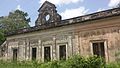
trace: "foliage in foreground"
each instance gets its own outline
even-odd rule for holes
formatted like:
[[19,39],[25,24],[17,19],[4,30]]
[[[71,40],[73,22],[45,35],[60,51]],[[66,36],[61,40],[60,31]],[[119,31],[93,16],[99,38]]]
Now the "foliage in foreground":
[[5,39],[4,34],[1,29],[0,32],[0,46],[4,41]]
[[58,61],[54,61],[42,63],[43,62],[33,61],[28,61],[14,62],[8,62],[0,61],[0,68],[120,68],[120,63],[116,63],[112,64],[114,63],[106,64],[104,63],[102,59],[95,56],[93,57],[86,58],[78,56],[74,56],[70,58],[65,61],[64,60]]

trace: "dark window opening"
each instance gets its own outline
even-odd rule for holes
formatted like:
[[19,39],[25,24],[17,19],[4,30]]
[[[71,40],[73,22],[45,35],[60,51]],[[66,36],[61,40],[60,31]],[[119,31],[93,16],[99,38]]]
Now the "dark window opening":
[[44,61],[46,62],[51,60],[51,55],[50,50],[50,46],[46,47],[44,47]]
[[13,49],[13,61],[17,61],[17,55],[18,49]]
[[101,57],[105,58],[105,53],[104,46],[104,42],[96,42],[98,43],[93,43],[93,54]]
[[32,48],[32,60],[36,60],[36,55],[37,49],[36,48]]
[[63,45],[59,46],[59,59],[62,60],[66,60],[66,45]]

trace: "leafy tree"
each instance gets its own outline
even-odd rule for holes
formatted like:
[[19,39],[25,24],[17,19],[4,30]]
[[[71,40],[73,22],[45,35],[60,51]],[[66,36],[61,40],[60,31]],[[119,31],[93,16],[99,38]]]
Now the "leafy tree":
[[5,39],[4,34],[0,29],[0,46],[4,41]]
[[10,12],[8,16],[0,17],[0,46],[4,41],[5,40],[4,33],[16,30],[24,28],[30,27],[29,22],[30,22],[30,18],[28,18],[28,14],[20,10],[16,10],[12,12]]
[[24,28],[30,27],[29,22],[30,22],[30,18],[28,18],[28,14],[20,10],[16,10],[14,11],[9,13],[9,15],[5,17],[2,17],[0,20],[0,24],[1,28],[0,29],[4,30],[6,32],[12,31]]

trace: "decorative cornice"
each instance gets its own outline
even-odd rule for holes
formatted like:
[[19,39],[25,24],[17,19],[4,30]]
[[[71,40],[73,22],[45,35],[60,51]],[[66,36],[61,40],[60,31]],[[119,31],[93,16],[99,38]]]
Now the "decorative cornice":
[[90,21],[98,20],[108,18],[118,16],[120,15],[120,8],[113,8],[115,9],[111,9],[103,11],[90,14],[86,15],[73,18],[59,21],[59,23],[46,23],[42,25],[38,26],[36,26],[28,28],[20,29],[15,31],[11,31],[7,33],[6,32],[6,36],[10,36],[15,35],[27,33],[38,31],[49,29],[58,27],[70,25],[79,23],[84,24],[86,24],[83,22]]

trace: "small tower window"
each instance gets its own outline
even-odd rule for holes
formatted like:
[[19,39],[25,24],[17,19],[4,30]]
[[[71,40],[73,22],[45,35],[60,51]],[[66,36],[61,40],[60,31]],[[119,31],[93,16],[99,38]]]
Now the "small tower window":
[[50,15],[48,13],[45,18],[47,22],[50,18]]

